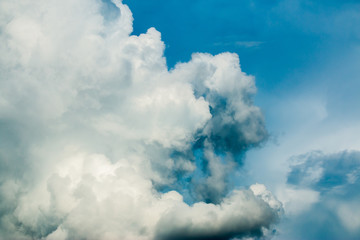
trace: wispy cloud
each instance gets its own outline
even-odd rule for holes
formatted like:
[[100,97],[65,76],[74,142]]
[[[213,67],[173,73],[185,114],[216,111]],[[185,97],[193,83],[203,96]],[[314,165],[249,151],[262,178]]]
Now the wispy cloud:
[[264,43],[265,42],[257,41],[238,41],[234,43],[236,44],[234,45],[241,46],[249,48],[254,47],[258,47]]
[[231,42],[218,42],[214,43],[214,46],[229,46],[238,47],[251,48],[255,48],[260,46],[265,43],[261,41],[233,41]]
[[[357,203],[360,196],[358,189],[360,185],[360,151],[344,151],[331,154],[325,154],[318,151],[292,157],[290,171],[287,178],[288,187],[288,191],[292,191],[292,194],[297,196],[299,202],[308,202],[306,207],[298,211],[293,211],[297,206],[287,206],[285,203],[285,210],[289,212],[289,217],[284,224],[283,230],[283,234],[278,236],[281,239],[286,239],[290,237],[294,239],[356,239],[359,234],[360,220],[359,214],[360,208]],[[313,201],[308,201],[314,193],[316,197]],[[303,231],[306,227],[307,231]]]

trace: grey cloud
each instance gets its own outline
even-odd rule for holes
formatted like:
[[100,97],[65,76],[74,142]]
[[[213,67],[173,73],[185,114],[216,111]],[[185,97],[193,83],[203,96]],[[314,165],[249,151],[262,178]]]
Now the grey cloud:
[[[252,191],[234,191],[231,196],[226,198],[218,205],[197,203],[190,207],[180,206],[168,210],[161,218],[157,225],[157,231],[156,238],[165,240],[170,239],[215,239],[230,239],[236,237],[259,237],[263,235],[262,228],[269,228],[272,223],[277,221],[281,210],[281,206],[276,200],[271,202],[267,199],[266,203],[258,194],[270,194],[264,189],[262,185],[252,185]],[[252,216],[245,220],[240,216]],[[271,204],[273,208],[269,207]]]
[[294,160],[295,162],[288,176],[287,182],[290,184],[311,188],[317,191],[324,193],[328,192],[335,188],[340,187],[338,188],[359,184],[360,182],[360,152],[356,151],[345,151],[329,155],[326,155],[320,152],[314,152],[300,156]]
[[187,63],[178,64],[172,72],[176,77],[181,76],[186,76],[186,80],[192,83],[194,87],[194,93],[198,98],[203,97],[209,104],[210,112],[212,116],[207,122],[202,130],[198,132],[199,137],[193,148],[201,148],[203,152],[201,161],[204,169],[205,179],[191,179],[194,184],[193,193],[194,199],[215,203],[219,203],[221,199],[228,191],[227,177],[229,172],[236,169],[236,167],[242,164],[243,157],[247,150],[253,147],[258,146],[266,140],[268,135],[265,126],[263,117],[259,108],[253,105],[252,98],[256,91],[253,77],[247,75],[241,71],[238,57],[236,54],[224,53],[214,56],[198,53],[193,55],[191,61]]

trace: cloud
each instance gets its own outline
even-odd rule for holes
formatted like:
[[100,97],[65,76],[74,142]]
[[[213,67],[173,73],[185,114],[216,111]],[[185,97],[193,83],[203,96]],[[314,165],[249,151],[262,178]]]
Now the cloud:
[[330,155],[325,155],[320,152],[314,152],[299,156],[298,158],[294,158],[292,168],[288,176],[288,184],[297,185],[311,188],[318,191],[325,192],[329,192],[335,187],[341,187],[358,183],[360,159],[360,153],[357,151],[345,151]]
[[[190,62],[178,64],[169,72],[163,55],[164,47],[160,33],[153,28],[138,36],[131,35],[133,18],[130,9],[120,1],[107,2],[95,0],[67,1],[6,1],[0,3],[0,54],[1,89],[0,94],[0,234],[2,239],[167,239],[182,231],[185,238],[200,239],[204,237],[218,239],[247,236],[261,236],[277,221],[281,212],[281,204],[261,185],[254,185],[248,190],[231,190],[227,182],[228,173],[235,170],[247,150],[262,143],[268,137],[261,112],[253,103],[252,98],[256,91],[253,78],[242,72],[237,54],[224,53],[214,56],[207,54],[195,53]],[[181,194],[187,191],[193,204],[189,204]],[[205,228],[209,223],[214,227],[211,231]]]
[[[359,235],[360,219],[358,214],[360,210],[358,206],[360,195],[358,190],[360,185],[360,152],[356,151],[343,151],[337,153],[329,154],[325,154],[321,152],[312,152],[292,158],[292,166],[287,178],[288,186],[296,192],[302,193],[307,192],[307,195],[300,194],[300,198],[308,202],[307,207],[294,212],[290,206],[290,214],[284,229],[283,240],[290,236],[297,236],[297,239],[317,239],[321,238],[330,239],[357,239]],[[287,211],[287,204],[284,203],[285,211]],[[309,199],[308,197],[313,198],[315,193],[316,199]]]
[[[157,227],[157,234],[156,239],[228,239],[235,237],[261,236],[262,232],[260,231],[261,227],[270,227],[267,224],[277,220],[281,205],[266,189],[263,185],[257,184],[251,186],[250,190],[244,191],[235,191],[219,205],[201,203],[197,203],[190,207],[182,203],[169,210],[160,220]],[[245,217],[248,220],[244,221]]]
[[212,117],[204,126],[202,130],[198,135],[198,139],[193,148],[200,148],[202,153],[199,157],[202,166],[205,170],[205,178],[192,178],[191,180],[195,188],[193,188],[193,195],[196,199],[208,202],[219,203],[222,197],[226,192],[228,187],[226,183],[229,170],[234,169],[236,165],[242,162],[242,157],[246,150],[262,143],[267,137],[267,132],[265,128],[264,120],[259,108],[253,105],[252,97],[256,92],[253,77],[245,74],[241,71],[237,55],[228,53],[224,53],[216,56],[212,56],[208,54],[194,54],[190,62],[176,65],[175,69],[172,72],[176,78],[185,78],[194,86],[194,94],[199,98],[203,97],[208,103]]

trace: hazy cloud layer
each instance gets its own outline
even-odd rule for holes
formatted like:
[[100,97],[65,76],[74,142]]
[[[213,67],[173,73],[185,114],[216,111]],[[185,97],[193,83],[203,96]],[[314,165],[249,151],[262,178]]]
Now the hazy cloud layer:
[[[360,194],[358,190],[360,186],[360,151],[345,151],[332,154],[325,154],[321,152],[311,152],[291,159],[293,163],[287,179],[288,184],[293,190],[293,194],[306,201],[309,201],[308,205],[299,211],[289,211],[289,217],[285,222],[285,230],[281,239],[285,239],[290,237],[293,239],[358,239],[360,226],[360,209],[359,204],[360,198]],[[285,202],[285,209],[288,207]]]
[[[227,239],[235,237],[262,236],[277,220],[281,211],[281,205],[262,184],[252,185],[249,190],[236,190],[229,194],[227,174],[239,164],[246,149],[261,143],[267,136],[262,115],[257,107],[253,105],[252,98],[256,91],[253,78],[241,71],[237,54],[224,53],[214,56],[200,53],[194,54],[191,61],[179,64],[169,72],[163,54],[164,46],[159,32],[152,28],[139,36],[132,36],[132,14],[126,5],[114,0],[113,4],[97,0],[63,1],[6,1],[0,1],[0,133],[0,238],[5,239],[203,239]],[[162,187],[173,188],[182,192],[190,192],[189,196],[195,204],[189,206],[178,191],[157,191]]]

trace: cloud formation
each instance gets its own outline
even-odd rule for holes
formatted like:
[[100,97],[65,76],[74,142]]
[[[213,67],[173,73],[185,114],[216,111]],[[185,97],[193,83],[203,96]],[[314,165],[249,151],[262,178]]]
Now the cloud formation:
[[[163,55],[164,46],[159,32],[152,28],[138,36],[132,35],[132,13],[120,0],[111,3],[97,0],[63,1],[6,1],[0,1],[0,71],[1,75],[0,100],[0,233],[2,239],[173,239],[229,239],[235,237],[261,236],[279,217],[281,205],[263,185],[252,185],[249,190],[236,190],[230,193],[227,183],[227,173],[241,163],[243,155],[248,148],[258,145],[268,137],[260,109],[253,105],[252,98],[256,90],[253,78],[242,72],[237,54],[224,53],[214,56],[207,54],[195,53],[190,62],[178,64],[169,72]],[[188,205],[180,193],[188,191],[194,204]],[[172,191],[158,191],[166,187]]]

